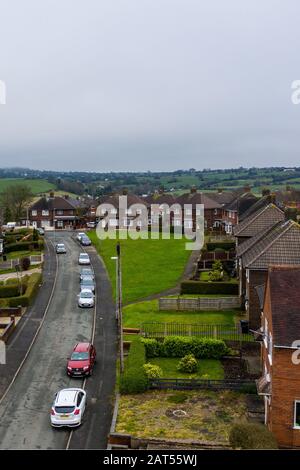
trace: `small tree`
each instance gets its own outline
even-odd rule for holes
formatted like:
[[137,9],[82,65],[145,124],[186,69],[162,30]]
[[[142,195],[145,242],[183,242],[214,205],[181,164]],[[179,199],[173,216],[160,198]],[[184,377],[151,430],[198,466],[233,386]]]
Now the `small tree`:
[[22,271],[27,271],[29,269],[31,262],[30,263],[30,259],[29,257],[25,257],[21,259],[20,262],[21,267]]
[[193,354],[189,354],[185,356],[179,361],[177,368],[177,370],[182,371],[180,372],[192,373],[196,372],[198,368],[198,363],[194,355]]
[[236,449],[278,449],[277,443],[274,436],[267,428],[267,427],[261,424],[251,423],[240,423],[232,426],[229,436],[229,441],[231,446]]

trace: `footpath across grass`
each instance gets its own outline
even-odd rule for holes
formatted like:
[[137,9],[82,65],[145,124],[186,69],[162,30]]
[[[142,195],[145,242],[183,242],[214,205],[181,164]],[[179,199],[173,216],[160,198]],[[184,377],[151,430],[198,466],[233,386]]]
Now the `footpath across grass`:
[[205,311],[191,312],[169,311],[158,311],[158,300],[153,300],[151,301],[146,301],[128,305],[123,308],[123,323],[124,327],[139,328],[143,323],[150,322],[171,323],[180,323],[191,324],[198,323],[207,324],[230,325],[234,326],[235,322],[235,318],[239,312],[234,310],[218,311]]
[[[176,286],[180,279],[184,271],[187,262],[192,252],[185,249],[186,239],[175,240],[172,235],[169,240],[160,240],[143,239],[133,240],[129,238],[126,240],[120,240],[122,259],[122,273],[123,303],[133,302],[148,296],[159,293],[165,290]],[[116,255],[116,245],[118,241],[109,239],[103,240],[99,240],[95,231],[90,231],[89,236],[97,250],[103,259],[109,274],[112,284],[114,294],[115,296],[116,270],[115,261],[110,258]]]

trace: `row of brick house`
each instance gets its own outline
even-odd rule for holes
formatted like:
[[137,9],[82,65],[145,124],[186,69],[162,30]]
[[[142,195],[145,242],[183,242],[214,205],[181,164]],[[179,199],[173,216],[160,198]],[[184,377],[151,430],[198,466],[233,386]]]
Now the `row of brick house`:
[[265,423],[274,434],[280,447],[300,447],[300,365],[293,360],[294,355],[298,356],[296,341],[300,344],[300,225],[293,220],[287,219],[282,209],[277,205],[270,203],[268,198],[261,198],[248,212],[247,216],[234,228],[237,248],[237,268],[241,295],[249,320],[250,327],[261,344],[261,354],[262,376],[257,382],[258,393],[264,397],[265,407]]

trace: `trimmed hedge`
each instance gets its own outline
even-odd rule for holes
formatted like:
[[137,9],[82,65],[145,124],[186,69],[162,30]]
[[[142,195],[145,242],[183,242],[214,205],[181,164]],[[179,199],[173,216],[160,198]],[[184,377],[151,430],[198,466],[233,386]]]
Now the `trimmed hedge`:
[[22,282],[21,287],[18,283],[14,284],[1,285],[0,288],[0,298],[10,298],[18,296],[20,293],[20,286],[22,295],[25,293],[27,286],[26,282]]
[[143,339],[141,340],[145,347],[147,358],[156,357],[177,357],[181,358],[192,353],[196,358],[209,359],[219,359],[229,353],[229,349],[223,340],[208,338],[189,337],[181,336],[169,336],[164,338],[164,342],[160,342],[154,339]]
[[125,369],[123,373],[120,377],[119,382],[120,393],[124,394],[137,393],[141,393],[145,391],[148,387],[148,379],[145,372],[143,367],[146,362],[146,353],[145,346],[139,337],[133,340],[131,344],[127,360],[126,361]]
[[206,247],[208,251],[213,251],[216,249],[221,249],[225,251],[228,251],[236,248],[236,246],[235,242],[207,242]]
[[229,441],[231,446],[236,449],[276,449],[278,448],[276,440],[273,434],[269,431],[267,427],[262,424],[250,423],[240,423],[232,426],[229,436]]
[[181,294],[220,294],[227,295],[225,294],[234,295],[238,295],[239,289],[238,283],[228,282],[223,282],[221,281],[217,282],[213,282],[195,281],[189,280],[191,281],[183,281],[181,284]]
[[44,242],[41,240],[36,242],[32,241],[17,242],[13,243],[5,244],[5,253],[15,252],[18,251],[25,251],[42,250],[44,247]]
[[31,304],[38,290],[42,280],[42,276],[41,273],[35,273],[30,276],[25,293],[21,296],[12,297],[8,299],[6,299],[8,308],[9,307],[16,307],[20,306],[25,307]]

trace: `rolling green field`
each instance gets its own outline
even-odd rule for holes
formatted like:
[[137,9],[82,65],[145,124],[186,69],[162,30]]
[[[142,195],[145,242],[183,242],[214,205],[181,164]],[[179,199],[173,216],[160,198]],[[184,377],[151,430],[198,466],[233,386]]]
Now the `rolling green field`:
[[41,179],[27,179],[19,178],[17,179],[4,178],[0,179],[0,193],[10,186],[13,185],[15,186],[21,184],[27,184],[31,189],[33,194],[39,194],[39,193],[48,191],[55,188],[55,185],[45,180]]
[[[153,294],[161,292],[176,285],[180,279],[183,273],[191,252],[185,249],[186,239],[176,240],[172,238],[169,240],[146,240],[141,239],[135,240],[129,239],[120,241],[122,257],[122,269],[123,303],[133,302]],[[115,268],[116,270],[115,261],[110,258],[116,255],[116,246],[117,240],[105,239],[107,240],[99,240],[94,230],[89,235],[98,252],[103,258],[111,280],[114,294],[115,294]]]

